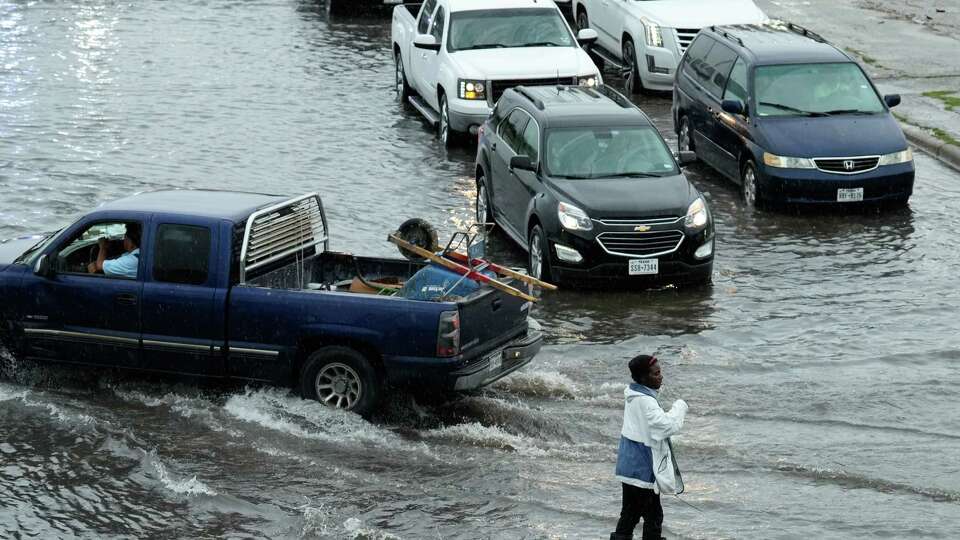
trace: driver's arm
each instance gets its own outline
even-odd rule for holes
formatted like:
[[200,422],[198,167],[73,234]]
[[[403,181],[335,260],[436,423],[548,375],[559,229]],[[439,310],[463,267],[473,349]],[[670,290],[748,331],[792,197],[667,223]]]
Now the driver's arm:
[[91,262],[88,266],[88,273],[103,273],[103,264],[106,259],[108,247],[107,240],[101,237],[98,241],[98,257],[95,262]]

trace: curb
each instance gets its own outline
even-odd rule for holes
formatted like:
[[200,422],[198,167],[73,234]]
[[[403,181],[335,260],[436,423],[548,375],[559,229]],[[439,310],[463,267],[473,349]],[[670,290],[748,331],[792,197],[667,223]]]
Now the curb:
[[960,147],[947,143],[936,138],[917,126],[901,122],[901,127],[905,135],[909,142],[956,170],[960,172]]

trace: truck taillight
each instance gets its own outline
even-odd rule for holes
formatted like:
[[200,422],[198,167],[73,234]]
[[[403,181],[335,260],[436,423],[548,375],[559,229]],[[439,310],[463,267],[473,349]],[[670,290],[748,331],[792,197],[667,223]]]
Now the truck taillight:
[[449,357],[456,356],[460,351],[460,320],[458,311],[446,311],[441,313],[438,326],[437,353],[437,357]]

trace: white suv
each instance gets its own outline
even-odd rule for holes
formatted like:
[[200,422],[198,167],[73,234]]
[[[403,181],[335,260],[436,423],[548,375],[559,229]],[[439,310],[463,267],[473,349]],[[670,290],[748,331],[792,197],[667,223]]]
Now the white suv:
[[767,20],[766,14],[750,0],[574,0],[573,9],[579,29],[591,28],[597,32],[598,40],[592,52],[604,61],[629,71],[628,85],[635,94],[644,89],[662,91],[672,90],[676,69],[683,54],[700,29],[711,26],[759,23]]

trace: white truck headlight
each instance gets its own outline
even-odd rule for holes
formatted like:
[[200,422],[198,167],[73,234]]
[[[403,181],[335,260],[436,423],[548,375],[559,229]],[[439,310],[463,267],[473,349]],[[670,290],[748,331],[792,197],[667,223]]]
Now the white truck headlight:
[[906,150],[888,154],[881,156],[879,161],[879,165],[891,165],[910,162],[913,161],[912,150],[908,147]]
[[764,164],[771,167],[781,168],[804,169],[815,169],[816,166],[813,160],[809,158],[803,158],[779,156],[765,152],[763,155]]
[[705,202],[702,198],[698,198],[690,204],[687,210],[684,223],[686,228],[692,232],[695,232],[703,229],[708,224],[708,214]]
[[662,47],[663,43],[661,27],[645,17],[641,17],[641,21],[644,27],[645,42],[648,46],[657,47]]
[[572,205],[561,202],[558,205],[558,218],[562,226],[568,230],[577,230],[588,231],[592,229],[592,222],[587,214],[582,210]]
[[583,87],[596,88],[600,83],[600,79],[598,74],[594,74],[592,75],[587,75],[578,77],[578,84]]
[[484,81],[464,79],[459,79],[459,90],[458,94],[460,99],[471,100],[486,100],[486,89]]

